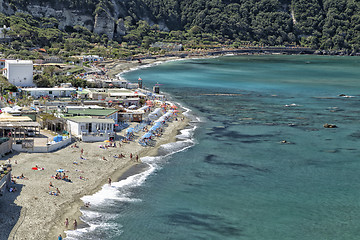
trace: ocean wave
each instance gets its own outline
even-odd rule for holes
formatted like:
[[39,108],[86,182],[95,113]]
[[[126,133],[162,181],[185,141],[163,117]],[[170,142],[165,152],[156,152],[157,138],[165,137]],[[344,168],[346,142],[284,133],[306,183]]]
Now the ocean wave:
[[[182,129],[176,137],[177,141],[175,142],[164,144],[159,147],[158,156],[150,156],[142,157],[140,160],[149,166],[142,172],[131,176],[117,182],[112,182],[111,187],[108,183],[102,187],[101,190],[92,195],[88,195],[81,198],[84,203],[90,203],[90,208],[81,209],[82,215],[81,220],[89,226],[87,227],[76,230],[67,231],[67,239],[98,239],[91,236],[96,236],[97,232],[111,229],[112,234],[120,235],[122,231],[119,230],[122,226],[109,224],[107,221],[118,216],[117,214],[107,215],[101,209],[115,205],[121,202],[125,202],[129,203],[143,201],[140,199],[133,197],[133,189],[144,184],[147,178],[157,170],[163,167],[164,163],[170,159],[173,154],[183,151],[195,145],[194,132],[197,127],[193,122],[188,128]],[[199,122],[194,116],[190,114],[191,110],[183,106],[182,107],[186,113],[195,119],[194,121]],[[116,228],[118,232],[113,232]]]
[[82,237],[86,235],[90,235],[90,237],[86,237],[86,239],[90,239],[91,237],[92,236],[97,238],[95,239],[100,239],[95,236],[91,234],[99,229],[100,229],[104,232],[109,232],[111,231],[113,233],[120,234],[123,232],[122,231],[118,224],[101,222],[103,223],[96,224],[90,223],[87,227],[76,229],[78,230],[72,230],[66,231],[64,232],[68,235],[65,239],[70,240],[78,240],[82,238]]

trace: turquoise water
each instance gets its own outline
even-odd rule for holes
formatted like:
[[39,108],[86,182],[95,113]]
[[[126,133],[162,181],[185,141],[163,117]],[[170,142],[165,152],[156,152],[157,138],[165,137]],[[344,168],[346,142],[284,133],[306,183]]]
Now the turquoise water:
[[[148,171],[118,183],[116,190],[104,189],[99,195],[90,197],[93,201],[91,210],[84,212],[84,219],[92,226],[82,232],[68,234],[70,239],[275,239],[357,239],[360,228],[360,154],[359,147],[360,131],[359,127],[360,105],[360,59],[352,57],[302,56],[230,56],[212,59],[201,59],[171,62],[127,73],[124,78],[135,81],[140,75],[148,88],[159,82],[161,90],[171,94],[175,100],[191,111],[187,113],[192,120],[191,126],[179,136],[179,142],[164,146],[158,157],[141,159],[152,167]],[[327,129],[322,126],[326,123],[336,124],[339,128]],[[348,97],[338,96],[345,93]],[[107,201],[95,201],[101,198]]]

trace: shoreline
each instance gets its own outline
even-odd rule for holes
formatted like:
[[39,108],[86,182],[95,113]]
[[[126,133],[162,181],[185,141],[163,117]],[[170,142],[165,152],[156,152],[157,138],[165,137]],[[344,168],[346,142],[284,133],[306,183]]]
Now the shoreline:
[[[93,143],[77,143],[79,148],[74,149],[69,146],[52,153],[39,154],[35,153],[24,153],[16,154],[10,157],[12,164],[16,159],[18,164],[13,164],[13,175],[18,176],[22,174],[30,180],[16,179],[18,187],[19,184],[21,191],[16,192],[17,196],[12,205],[22,209],[16,223],[9,234],[9,239],[22,239],[25,237],[28,239],[55,239],[60,234],[65,237],[64,231],[67,230],[64,225],[65,218],[69,218],[69,229],[70,231],[74,219],[77,219],[79,228],[81,227],[80,217],[81,213],[80,209],[84,204],[81,198],[87,195],[91,195],[99,191],[107,182],[108,177],[117,181],[122,178],[135,174],[140,170],[136,167],[146,164],[137,163],[129,158],[129,154],[138,155],[140,159],[146,156],[156,156],[160,146],[167,143],[176,141],[176,136],[180,130],[185,129],[189,122],[187,118],[183,121],[171,121],[165,129],[163,136],[156,138],[157,143],[155,147],[144,147],[138,144],[136,140],[128,144],[122,144],[121,148],[116,140],[118,147],[107,150],[98,149],[99,142]],[[59,168],[63,168],[67,170],[72,183],[68,183],[64,181],[49,178]],[[50,180],[61,192],[59,196],[52,196],[48,194]],[[81,148],[84,148],[84,155],[88,159],[82,162],[78,160]],[[124,153],[126,157],[122,159],[112,158],[112,156],[120,153]],[[35,165],[46,168],[42,171],[35,171],[30,168]],[[89,179],[86,181],[78,179],[80,174]],[[105,162],[100,160],[101,154],[109,159]],[[2,198],[15,197],[8,192]],[[80,165],[72,165],[74,159],[78,161]],[[79,173],[77,169],[82,169],[83,173]],[[140,131],[139,135],[143,135]]]
[[[74,229],[66,229],[63,222],[67,216],[73,214],[77,220],[79,225],[78,229],[88,226],[86,223],[82,222],[80,218],[82,215],[81,210],[84,206],[84,202],[80,199],[85,196],[92,195],[100,191],[103,186],[107,184],[106,178],[103,181],[91,191],[86,193],[81,196],[78,196],[70,206],[66,208],[68,210],[61,214],[59,224],[55,224],[50,230],[49,234],[49,238],[56,238],[60,232],[64,238],[66,235],[65,231]],[[165,130],[164,135],[160,138],[158,140],[155,147],[148,147],[140,150],[139,154],[139,158],[153,156],[157,156],[158,150],[162,145],[176,141],[176,137],[179,131],[186,128],[190,121],[186,118],[184,121],[170,122],[172,126],[168,126]],[[145,163],[141,163],[131,162],[130,164],[120,169],[114,171],[110,176],[111,179],[116,179],[115,183],[125,179],[126,178],[140,173],[144,171],[149,166]],[[137,144],[136,140],[134,144]]]
[[[82,224],[80,218],[82,214],[80,209],[84,204],[81,198],[87,195],[91,195],[99,191],[107,182],[107,178],[119,180],[131,172],[135,174],[134,168],[140,164],[133,161],[129,160],[129,154],[137,155],[141,158],[147,156],[156,156],[157,152],[161,145],[176,141],[176,135],[189,124],[189,119],[185,117],[185,121],[175,121],[169,122],[169,126],[165,128],[164,136],[157,138],[156,146],[152,147],[143,147],[138,144],[136,140],[119,148],[104,150],[98,148],[99,142],[93,143],[77,143],[79,148],[74,149],[69,146],[52,153],[19,153],[11,154],[1,160],[11,159],[12,163],[16,160],[18,164],[13,164],[13,176],[19,176],[22,174],[30,180],[17,179],[16,187],[21,190],[16,193],[17,197],[10,201],[8,199],[14,197],[6,193],[2,200],[18,207],[21,211],[9,213],[9,215],[19,215],[16,224],[12,224],[11,231],[8,236],[9,239],[21,239],[25,236],[28,239],[56,239],[60,233],[64,238],[66,235],[64,231],[71,230],[72,223],[75,218],[78,222],[79,229]],[[114,61],[105,65],[109,75],[121,74],[127,71],[136,70],[139,64],[132,62],[128,62],[122,63],[118,61]],[[50,176],[56,174],[56,169],[63,168],[70,171],[68,174],[73,183],[65,183],[61,180],[50,179]],[[141,64],[147,66],[151,64],[183,59],[176,57],[164,57],[166,58],[157,59],[150,61],[146,61]],[[55,190],[49,188],[49,182],[52,182],[61,192],[59,196],[52,196],[48,194],[49,190]],[[121,159],[112,159],[112,156],[121,152],[125,154],[127,158]],[[84,155],[88,160],[85,161],[79,160],[80,149],[84,148]],[[46,168],[44,171],[34,171],[30,169],[35,165]],[[100,159],[100,154],[110,158],[106,163],[106,167]],[[65,229],[64,222],[66,218],[69,218],[69,229]],[[87,181],[79,180],[79,174],[89,179]],[[73,165],[72,162],[79,162],[79,165]],[[99,165],[105,166],[99,169]],[[124,134],[124,129],[120,134]],[[79,173],[78,169],[83,173]]]

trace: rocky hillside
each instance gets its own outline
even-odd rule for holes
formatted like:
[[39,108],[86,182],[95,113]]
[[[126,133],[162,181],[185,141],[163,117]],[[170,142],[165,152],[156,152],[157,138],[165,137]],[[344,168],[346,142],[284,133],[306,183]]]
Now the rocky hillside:
[[176,35],[176,31],[185,31],[194,34],[204,33],[233,40],[248,41],[253,41],[264,44],[273,45],[286,44],[294,42],[317,49],[343,49],[360,50],[360,2],[355,0],[57,0],[0,0],[0,11],[8,16],[17,12],[25,12],[37,17],[53,17],[59,20],[58,26],[61,30],[78,25],[84,26],[92,32],[100,35],[105,34],[111,39],[120,39],[124,36],[129,34],[134,27],[139,26],[139,22],[146,21],[150,26],[154,26],[161,31],[169,31]]

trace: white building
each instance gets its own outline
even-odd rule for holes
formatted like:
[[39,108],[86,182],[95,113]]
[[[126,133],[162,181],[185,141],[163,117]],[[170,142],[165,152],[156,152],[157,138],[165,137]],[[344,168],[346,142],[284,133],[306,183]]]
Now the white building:
[[10,83],[16,86],[26,87],[33,86],[34,86],[33,79],[33,62],[30,60],[6,60],[5,63],[5,67],[3,70],[3,75],[7,78]]
[[114,126],[115,122],[113,119],[99,119],[88,117],[75,117],[67,119],[67,128],[70,133],[80,138],[85,142],[89,142],[109,140],[115,136],[114,130]]
[[88,56],[83,56],[83,61],[86,62],[97,62],[105,60],[103,59],[104,58],[97,55],[86,55]]
[[70,88],[23,88],[22,91],[28,92],[30,96],[31,96],[36,99],[42,96],[48,96],[51,98],[58,97],[70,97],[71,95],[76,93],[76,88],[68,87]]

